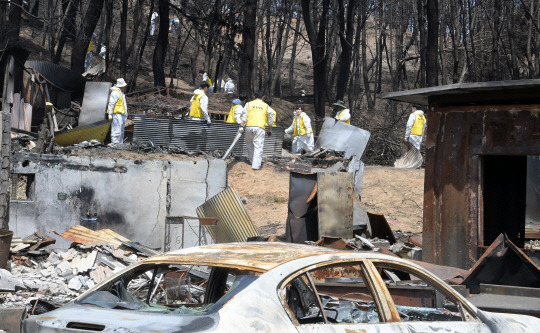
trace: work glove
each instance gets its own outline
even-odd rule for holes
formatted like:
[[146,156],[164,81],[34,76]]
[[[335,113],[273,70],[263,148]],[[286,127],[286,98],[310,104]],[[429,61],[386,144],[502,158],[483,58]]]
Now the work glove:
[[206,122],[208,126],[209,125],[211,124],[211,120],[209,119],[208,118]]
[[269,131],[268,130],[266,134],[269,138],[272,134],[272,131],[270,130]]
[[108,120],[111,121],[112,119],[112,115],[108,114]]
[[239,133],[244,133],[244,127],[240,127],[238,130]]

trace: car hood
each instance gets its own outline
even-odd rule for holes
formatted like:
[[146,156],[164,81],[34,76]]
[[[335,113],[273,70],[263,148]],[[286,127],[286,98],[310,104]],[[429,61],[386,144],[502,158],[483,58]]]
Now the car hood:
[[195,332],[211,330],[217,326],[219,319],[218,313],[202,315],[191,315],[169,314],[128,310],[106,309],[91,305],[81,305],[72,303],[56,310],[39,315],[30,317],[23,321],[23,332],[29,333],[34,332],[80,332],[85,330],[93,331],[123,333],[148,332]]
[[535,317],[525,315],[502,313],[496,313],[478,310],[478,315],[483,322],[495,333],[503,333],[512,332],[516,333],[521,332],[536,332],[540,326],[540,319]]

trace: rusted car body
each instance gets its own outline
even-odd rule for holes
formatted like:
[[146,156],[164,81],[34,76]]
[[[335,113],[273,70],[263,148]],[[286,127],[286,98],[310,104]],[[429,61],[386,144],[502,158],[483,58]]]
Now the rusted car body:
[[507,332],[536,332],[540,324],[540,319],[519,315],[488,313],[478,309],[438,278],[413,263],[397,258],[370,252],[340,251],[321,247],[286,243],[230,243],[184,249],[153,257],[131,266],[99,284],[62,308],[26,319],[23,323],[24,332],[258,332]]

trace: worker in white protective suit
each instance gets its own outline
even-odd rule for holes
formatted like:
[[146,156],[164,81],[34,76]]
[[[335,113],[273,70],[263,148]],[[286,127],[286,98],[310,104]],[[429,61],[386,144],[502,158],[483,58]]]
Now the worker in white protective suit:
[[214,91],[214,87],[212,81],[208,75],[204,70],[200,70],[198,75],[202,77],[202,81],[204,81],[208,83],[209,87],[208,93],[213,93]]
[[423,111],[417,108],[417,106],[412,106],[413,111],[410,115],[407,122],[405,136],[404,141],[408,142],[418,150],[420,150],[423,134],[425,131],[427,123],[426,118]]
[[351,120],[350,111],[347,107],[343,101],[339,100],[337,102],[333,104],[333,106],[335,114],[334,118],[339,121],[341,121],[345,123],[350,124],[350,118]]
[[294,134],[292,145],[292,154],[300,153],[303,151],[312,151],[314,148],[314,138],[310,119],[308,115],[302,110],[301,106],[296,105],[293,109],[294,114],[292,123],[290,127],[285,130],[285,134]]
[[127,85],[123,78],[118,78],[116,84],[111,89],[108,106],[108,118],[111,123],[111,145],[123,144],[125,124],[127,119],[128,114],[126,97],[124,93],[126,89]]
[[238,98],[232,101],[232,105],[229,112],[228,116],[226,120],[226,123],[234,123],[241,124],[242,122],[242,114],[244,106],[244,102],[245,103],[247,99],[247,95],[245,93],[241,93]]
[[155,32],[155,28],[157,24],[159,19],[159,15],[158,13],[154,11],[151,16],[150,32],[150,36],[154,36]]
[[234,84],[232,79],[228,78],[227,81],[224,86],[224,92],[227,93],[234,93],[235,88],[235,84]]
[[189,115],[191,120],[197,120],[195,121],[206,122],[209,126],[211,123],[210,117],[208,111],[208,99],[207,94],[209,87],[208,82],[202,81],[198,89],[195,90],[193,95],[190,101],[190,111]]
[[94,47],[95,40],[97,37],[98,36],[94,33],[93,33],[87,49],[87,52],[85,58],[85,70],[86,72],[90,70],[92,66],[92,62]]
[[[271,136],[272,130],[273,116],[271,110],[263,100],[264,94],[262,91],[256,91],[254,100],[246,103],[242,112],[242,121],[241,126],[245,126],[245,140],[248,154],[248,158],[251,162],[253,170],[260,170],[262,162],[262,158],[265,135]],[[267,125],[268,127],[268,132],[265,131]]]

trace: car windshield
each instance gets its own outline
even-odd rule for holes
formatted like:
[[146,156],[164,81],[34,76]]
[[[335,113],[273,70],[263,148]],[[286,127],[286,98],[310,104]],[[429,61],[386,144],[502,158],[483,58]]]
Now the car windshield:
[[107,284],[76,301],[76,304],[90,304],[104,308],[191,315],[201,315],[219,310],[221,306],[257,279],[260,273],[232,268],[189,265],[144,265],[126,272]]

